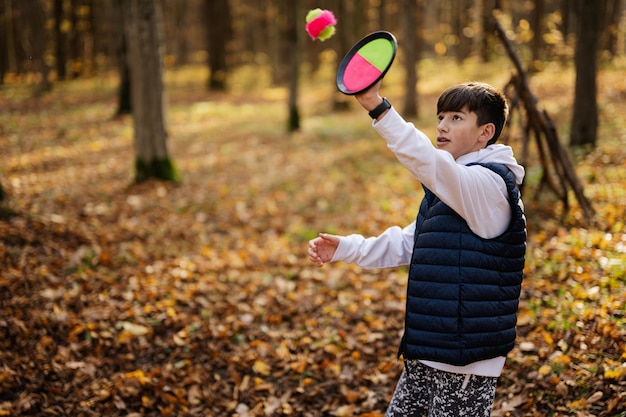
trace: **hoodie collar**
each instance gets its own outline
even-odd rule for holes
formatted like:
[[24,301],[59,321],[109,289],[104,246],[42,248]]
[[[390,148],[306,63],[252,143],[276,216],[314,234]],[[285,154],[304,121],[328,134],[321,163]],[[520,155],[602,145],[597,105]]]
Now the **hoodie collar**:
[[525,173],[524,167],[518,163],[514,156],[512,148],[510,146],[501,144],[492,144],[480,150],[463,155],[455,161],[459,164],[466,165],[470,163],[496,163],[505,165],[512,171],[515,176],[517,185],[522,183]]

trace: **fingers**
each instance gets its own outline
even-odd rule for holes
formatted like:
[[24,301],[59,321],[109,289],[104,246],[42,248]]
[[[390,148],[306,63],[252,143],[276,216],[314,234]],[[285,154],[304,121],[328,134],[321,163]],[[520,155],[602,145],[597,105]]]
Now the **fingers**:
[[327,243],[332,245],[336,247],[337,246],[339,241],[339,237],[334,235],[324,233],[320,233],[319,237]]
[[324,266],[324,262],[318,253],[318,248],[317,244],[320,239],[319,237],[309,241],[309,247],[307,253],[308,251],[309,258],[313,263],[320,267]]
[[339,244],[339,237],[334,235],[324,233],[320,233],[319,236],[309,241],[308,255],[310,260],[320,267],[326,263],[331,261]]
[[319,236],[309,241],[309,247],[308,252],[310,260],[320,267],[324,265],[326,262],[330,262],[334,254],[339,242],[339,237],[321,232]]

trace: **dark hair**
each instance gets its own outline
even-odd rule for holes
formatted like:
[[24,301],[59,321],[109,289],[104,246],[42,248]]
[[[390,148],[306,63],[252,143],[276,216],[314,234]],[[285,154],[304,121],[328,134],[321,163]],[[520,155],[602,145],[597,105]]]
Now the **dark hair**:
[[478,127],[487,123],[493,123],[495,126],[495,132],[493,137],[489,140],[488,145],[495,143],[499,137],[506,122],[509,110],[507,101],[503,94],[488,84],[479,82],[468,82],[450,87],[443,92],[440,96],[437,103],[437,114],[444,112],[451,112],[460,111],[466,104],[470,112],[477,113],[477,121]]

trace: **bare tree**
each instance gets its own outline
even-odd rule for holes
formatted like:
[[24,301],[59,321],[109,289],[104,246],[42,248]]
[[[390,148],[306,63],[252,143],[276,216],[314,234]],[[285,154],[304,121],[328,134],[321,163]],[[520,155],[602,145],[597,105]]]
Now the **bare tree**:
[[573,191],[582,209],[587,221],[591,221],[594,214],[594,208],[584,194],[583,187],[566,150],[561,143],[555,124],[549,116],[547,111],[539,109],[538,101],[530,88],[527,74],[524,70],[520,59],[498,20],[498,13],[494,12],[494,27],[516,69],[504,90],[511,103],[511,112],[523,109],[525,113],[525,121],[521,118],[523,126],[524,136],[521,163],[526,166],[530,137],[532,133],[537,143],[538,154],[542,167],[542,173],[538,192],[546,185],[562,200],[565,210],[569,210],[569,188]]
[[62,80],[66,78],[67,50],[66,48],[67,44],[66,40],[67,38],[63,26],[65,18],[64,0],[54,0],[53,11],[54,9],[54,22],[55,44],[55,56],[57,76],[58,79]]
[[46,6],[42,0],[30,4],[34,7],[25,10],[30,15],[29,18],[32,25],[32,36],[30,39],[33,56],[35,57],[36,71],[40,73],[41,77],[36,90],[36,94],[44,94],[52,89],[52,84],[49,77],[50,69],[46,61],[46,56],[48,44],[48,32],[46,28],[46,23],[48,19],[48,11]]
[[208,56],[208,64],[210,72],[208,83],[208,89],[212,91],[222,91],[226,90],[226,77],[228,68],[226,59],[227,53],[227,45],[232,35],[232,27],[230,7],[228,0],[206,0],[205,4],[207,20]]
[[404,61],[406,73],[405,84],[405,89],[406,93],[404,105],[403,114],[410,116],[419,117],[418,94],[418,81],[417,64],[421,55],[422,37],[425,2],[424,0],[403,0],[403,12],[402,17],[404,43],[402,46],[404,53]]
[[117,56],[118,70],[120,82],[118,90],[118,106],[116,112],[116,116],[132,113],[131,87],[127,40],[125,32],[125,14],[123,10],[123,2],[126,0],[115,0],[114,5],[114,22],[115,32],[117,36]]
[[540,63],[543,58],[543,52],[544,46],[542,34],[544,26],[545,6],[545,0],[534,0],[534,7],[531,16],[531,23],[534,34],[531,43],[531,51],[533,60],[532,65],[533,69],[537,69],[540,67]]
[[605,4],[601,27],[605,28],[604,32],[600,40],[600,49],[608,52],[612,56],[618,55],[618,44],[620,19],[622,15],[621,10],[621,0],[603,0]]
[[483,62],[489,62],[491,59],[494,51],[495,35],[494,21],[492,18],[492,11],[501,9],[501,0],[483,0],[481,10],[481,14],[480,16],[482,28],[482,33],[480,53]]
[[131,93],[134,125],[134,144],[136,155],[136,171],[135,180],[138,182],[153,178],[179,182],[179,176],[169,156],[167,142],[168,136],[166,128],[164,87],[163,82],[163,49],[162,16],[161,3],[153,0],[124,0],[124,6],[127,19],[125,26],[131,77]]
[[467,0],[457,0],[456,7],[453,7],[454,20],[453,25],[455,27],[454,31],[458,40],[455,50],[456,50],[456,60],[461,63],[470,56],[472,47],[472,39],[468,33],[468,29],[470,29],[472,19],[471,14],[471,10],[473,1]]
[[9,70],[9,44],[8,37],[12,20],[9,15],[10,8],[5,3],[11,3],[0,1],[0,85],[2,85],[4,80],[4,76]]
[[302,0],[296,0],[294,1],[288,0],[288,12],[287,16],[292,16],[292,18],[288,18],[285,29],[289,47],[289,87],[288,112],[287,131],[292,132],[300,130],[300,118],[298,104],[298,96],[300,56],[299,52],[300,48],[301,38],[300,33],[302,29],[299,24],[301,19],[305,19],[302,6]]
[[95,52],[96,36],[94,32],[96,17],[94,14],[94,3],[90,0],[69,0],[70,13],[69,14],[69,30],[67,42],[69,43],[68,51],[69,59],[71,64],[70,75],[73,79],[93,72],[95,63]]
[[586,0],[574,0],[574,9],[577,16],[577,38],[575,56],[575,64],[576,74],[574,107],[570,135],[570,146],[591,145],[595,147],[598,125],[597,90],[596,74],[597,70],[597,47],[599,36],[603,2],[593,2]]

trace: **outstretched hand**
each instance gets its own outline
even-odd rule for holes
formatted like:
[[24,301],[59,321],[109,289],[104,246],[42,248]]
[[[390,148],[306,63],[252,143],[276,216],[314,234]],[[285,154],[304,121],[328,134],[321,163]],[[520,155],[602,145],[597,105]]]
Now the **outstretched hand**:
[[321,267],[327,262],[331,261],[339,244],[339,237],[331,234],[320,233],[319,236],[309,241],[309,250],[308,248],[309,259],[318,266]]

